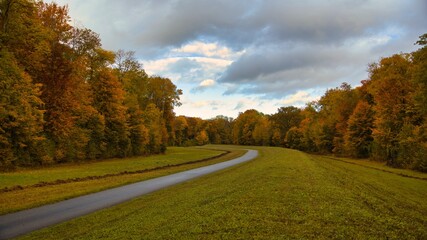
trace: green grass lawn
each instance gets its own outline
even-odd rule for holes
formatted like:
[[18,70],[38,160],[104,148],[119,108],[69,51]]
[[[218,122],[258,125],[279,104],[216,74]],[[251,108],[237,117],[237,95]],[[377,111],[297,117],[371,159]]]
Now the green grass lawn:
[[92,214],[44,229],[23,237],[25,239],[99,239],[103,238],[116,239],[282,239],[427,239],[427,181],[405,177],[357,165],[287,149],[264,147],[253,147],[261,152],[259,157],[252,161],[191,181],[174,186]]
[[216,156],[224,152],[198,148],[190,148],[169,147],[167,150],[165,155],[156,155],[145,157],[136,157],[120,159],[111,159],[99,161],[86,162],[80,163],[66,164],[36,169],[23,169],[15,172],[5,173],[0,173],[0,189],[6,187],[17,185],[22,185],[22,186],[34,184],[44,181],[45,182],[54,181],[58,179],[67,179],[91,176],[99,176],[127,171],[135,171],[145,169],[149,169],[173,164],[177,164]]
[[[79,177],[101,176],[118,173],[125,171],[135,171],[186,163],[217,156],[226,151],[193,147],[184,148],[170,147],[164,155],[160,155],[145,157],[106,160],[89,163],[72,164],[36,169],[34,170],[26,169],[10,173],[0,173],[0,187],[9,187],[17,185],[27,186],[41,182],[51,182],[60,179],[64,180]],[[235,151],[235,150],[226,155],[202,162],[188,164],[135,174],[126,174],[74,182],[69,182],[62,184],[47,185],[40,187],[25,187],[24,189],[5,192],[0,192],[0,214],[8,213],[42,205],[102,190],[152,178],[166,175],[231,159],[242,155],[245,151],[241,150]]]
[[427,180],[427,174],[422,172],[415,171],[407,169],[395,168],[390,167],[386,165],[386,162],[372,161],[374,160],[364,159],[353,159],[345,158],[329,157],[332,159],[342,161],[349,163],[355,164],[383,171],[405,176],[421,179]]

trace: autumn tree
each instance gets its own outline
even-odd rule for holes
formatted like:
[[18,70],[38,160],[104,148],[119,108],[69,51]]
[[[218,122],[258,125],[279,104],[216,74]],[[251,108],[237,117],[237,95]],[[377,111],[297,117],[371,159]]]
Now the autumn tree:
[[127,109],[127,113],[129,132],[129,139],[130,137],[132,155],[136,155],[147,154],[145,146],[148,142],[148,133],[150,126],[146,126],[144,123],[144,111],[146,106],[140,104],[140,100],[139,98],[145,94],[148,76],[142,68],[142,65],[137,61],[133,52],[127,52],[120,50],[115,53],[114,71],[119,81],[125,90],[124,103]]
[[277,113],[271,115],[270,119],[272,123],[273,131],[273,145],[278,146],[284,146],[284,140],[287,132],[293,127],[297,127],[302,120],[301,109],[291,106],[287,107],[282,107],[278,109]]
[[371,152],[371,145],[373,141],[372,132],[373,128],[374,116],[374,112],[371,105],[363,100],[359,101],[354,110],[348,121],[347,127],[347,131],[345,137],[345,143],[346,153],[353,157],[361,158],[365,158],[370,156]]
[[0,53],[0,139],[0,169],[9,168],[16,165],[33,165],[35,161],[49,162],[49,159],[36,148],[41,147],[40,141],[44,140],[41,134],[43,121],[43,111],[41,110],[42,102],[39,97],[40,93],[38,85],[33,84],[29,75],[23,72],[18,66],[16,61],[12,55],[5,50],[1,50]]
[[232,137],[233,119],[225,116],[219,115],[214,118],[207,121],[208,123],[207,128],[207,132],[211,143],[218,144],[228,144],[232,143]]
[[197,143],[197,145],[204,145],[208,143],[209,143],[209,138],[206,131],[205,130],[201,130],[197,135],[195,139]]
[[319,108],[319,115],[317,120],[319,124],[318,129],[316,142],[319,149],[323,152],[341,154],[344,152],[344,136],[346,135],[347,127],[347,122],[358,100],[357,95],[348,83],[344,83],[338,88],[327,90],[317,103]]
[[185,116],[177,116],[174,121],[173,126],[175,133],[174,132],[175,138],[175,145],[180,146],[182,146],[184,142],[188,139],[188,128],[189,126],[187,120]]
[[99,35],[89,29],[71,26],[67,7],[40,1],[18,0],[1,0],[0,5],[0,74],[1,78],[0,137],[1,169],[7,166],[39,164],[109,157],[119,157],[164,152],[168,141],[168,136],[175,138],[172,123],[174,118],[173,107],[179,105],[179,96],[182,92],[168,79],[157,77],[149,77],[135,58],[133,52],[118,51],[117,53],[102,49]]
[[413,129],[413,131],[415,138],[407,139],[407,141],[417,141],[416,151],[418,156],[414,162],[414,168],[421,171],[427,172],[427,158],[424,156],[427,156],[427,104],[427,33],[419,37],[421,38],[416,43],[422,47],[416,51],[412,54],[413,58],[413,68],[412,75],[414,79],[415,83],[417,87],[417,91],[415,95],[414,95],[417,108],[420,110],[422,117],[422,122],[417,128]]
[[262,116],[264,117],[260,118],[253,131],[253,137],[255,144],[255,145],[268,146],[271,144],[271,140],[272,130],[270,121],[266,116]]
[[148,142],[146,146],[146,152],[151,154],[160,153],[165,153],[168,139],[167,138],[167,130],[164,124],[164,120],[162,116],[162,112],[152,103],[147,106],[144,112],[143,116],[145,125],[150,126],[148,129]]
[[317,152],[319,151],[315,143],[317,128],[318,130],[319,124],[318,120],[319,114],[316,108],[318,103],[312,102],[306,104],[306,106],[300,113],[302,119],[298,127],[291,127],[286,134],[285,139],[285,143],[288,147],[305,151],[310,152]]
[[127,109],[124,104],[125,92],[122,85],[112,69],[108,68],[108,65],[114,63],[115,53],[99,49],[96,58],[97,63],[92,64],[97,67],[94,76],[89,80],[94,93],[94,105],[99,112],[105,117],[105,140],[106,148],[104,157],[121,157],[129,155],[131,150],[130,147],[129,131],[126,113]]
[[375,157],[387,160],[390,165],[395,166],[402,166],[406,165],[405,156],[399,155],[399,134],[404,126],[417,124],[419,120],[419,114],[416,108],[413,96],[414,90],[414,84],[410,77],[410,60],[409,55],[402,54],[384,58],[378,63],[371,64],[369,71],[371,80],[367,82],[369,91],[374,97],[375,125],[373,132],[376,148],[374,149]]
[[239,114],[233,125],[232,133],[233,133],[233,144],[250,145],[256,145],[269,144],[271,137],[271,129],[270,124],[266,116],[259,112],[253,109],[251,109]]
[[174,107],[181,105],[179,96],[182,94],[182,90],[177,89],[176,85],[174,85],[170,79],[157,76],[153,76],[148,78],[146,85],[146,90],[144,95],[142,95],[141,101],[141,105],[153,104],[159,109],[162,114],[167,131],[168,137],[168,142],[173,144],[173,132],[174,132],[172,127],[175,114],[173,111]]

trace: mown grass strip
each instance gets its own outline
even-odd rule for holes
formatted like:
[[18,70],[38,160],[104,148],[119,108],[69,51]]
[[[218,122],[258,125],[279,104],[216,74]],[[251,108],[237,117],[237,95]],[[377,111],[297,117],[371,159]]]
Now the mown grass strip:
[[[32,188],[24,188],[23,190],[17,191],[4,192],[0,194],[0,214],[4,214],[30,208],[67,199],[74,197],[128,184],[153,178],[167,175],[182,171],[217,163],[235,158],[242,155],[247,151],[243,150],[235,150],[225,155],[222,154],[218,157],[203,161],[193,161],[193,163],[179,165],[141,173],[119,175],[103,178],[96,178],[78,182],[71,182],[58,185],[47,185],[42,187]],[[169,155],[164,155],[166,159]]]
[[62,180],[66,179],[81,178],[92,176],[101,176],[109,174],[114,174],[126,171],[135,171],[149,169],[163,166],[180,164],[207,158],[214,157],[224,152],[225,151],[220,152],[217,150],[201,149],[193,147],[184,148],[174,147],[169,147],[165,155],[158,155],[127,158],[102,160],[78,163],[71,163],[58,165],[36,169],[22,169],[16,172],[0,173],[0,188],[11,187],[18,185],[23,186],[36,184],[42,182],[53,182],[59,179]]
[[69,239],[120,239],[124,238],[131,239],[427,239],[427,182],[346,163],[309,155],[296,151],[279,148],[255,147],[260,153],[257,159],[210,175],[144,196],[120,205],[30,234],[22,239],[56,239],[65,237]]
[[346,163],[353,164],[381,171],[398,175],[404,177],[412,178],[422,180],[426,180],[427,182],[427,173],[418,172],[411,170],[405,169],[393,168],[388,166],[383,162],[378,162],[362,159],[354,159],[342,158],[327,156],[323,156],[321,157],[326,158],[337,161],[341,161]]
[[173,164],[169,164],[152,168],[145,169],[132,171],[126,171],[96,176],[90,176],[73,178],[63,179],[59,179],[54,181],[48,182],[43,181],[36,184],[26,186],[16,185],[11,187],[7,187],[0,189],[0,193],[14,191],[18,190],[22,190],[26,188],[30,188],[43,187],[47,186],[64,184],[74,182],[81,182],[91,180],[100,179],[125,175],[146,173],[159,170],[171,168],[197,163],[205,162],[213,159],[220,158],[230,153],[230,151],[226,151],[218,155],[198,160],[190,161],[181,163]]

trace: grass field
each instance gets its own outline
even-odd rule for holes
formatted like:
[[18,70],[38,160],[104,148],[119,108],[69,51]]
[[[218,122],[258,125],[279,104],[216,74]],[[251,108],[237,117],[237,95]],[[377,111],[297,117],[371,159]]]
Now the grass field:
[[[162,176],[231,159],[241,155],[246,151],[233,151],[228,154],[221,157],[202,162],[187,164],[186,163],[214,157],[226,152],[212,149],[206,149],[193,147],[185,148],[169,147],[165,155],[122,159],[115,159],[77,164],[70,164],[33,170],[25,169],[16,172],[6,173],[0,173],[0,188],[11,187],[18,185],[23,186],[23,189],[18,189],[11,191],[4,191],[0,193],[0,214],[4,214],[66,199],[134,182]],[[131,172],[150,169],[161,168],[157,170],[133,174],[119,174],[125,171]],[[66,182],[62,184],[55,184],[56,180],[71,180],[75,178],[88,178],[82,180]],[[48,183],[38,187],[30,186],[41,182]],[[185,164],[180,166],[168,167],[169,165]],[[113,176],[108,176],[108,174],[113,174]]]
[[368,159],[355,159],[343,158],[329,157],[332,159],[345,162],[363,166],[370,168],[375,169],[382,171],[396,174],[413,178],[424,179],[422,180],[427,180],[427,174],[422,172],[419,172],[407,169],[397,168],[393,168],[386,165],[386,162],[373,161]]
[[320,156],[314,156],[291,150],[279,148],[253,147],[261,152],[257,159],[207,176],[150,194],[111,208],[23,236],[23,239],[99,239],[103,238],[116,239],[291,239],[427,239],[427,181],[403,176]]
[[112,159],[82,163],[64,164],[62,165],[36,169],[23,169],[19,171],[7,173],[0,173],[0,188],[8,187],[16,185],[26,185],[35,184],[43,181],[44,182],[54,181],[58,179],[67,179],[90,176],[99,176],[126,171],[132,171],[144,169],[148,169],[171,164],[176,164],[212,157],[221,154],[221,152],[206,149],[194,148],[187,148],[169,147],[165,155],[156,155],[145,157],[137,157],[121,159]]

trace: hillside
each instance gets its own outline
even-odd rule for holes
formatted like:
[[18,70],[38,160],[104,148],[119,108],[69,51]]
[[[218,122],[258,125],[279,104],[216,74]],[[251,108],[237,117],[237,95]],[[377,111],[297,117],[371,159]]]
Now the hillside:
[[57,239],[66,235],[69,239],[122,238],[164,239],[177,238],[212,239],[227,238],[240,239],[257,238],[272,239],[281,238],[335,238],[346,239],[351,238],[364,239],[368,238],[415,239],[427,239],[427,181],[403,176],[353,164],[282,148],[255,147],[260,153],[260,157],[253,161],[189,182],[142,197],[121,205],[31,234],[23,239]]

